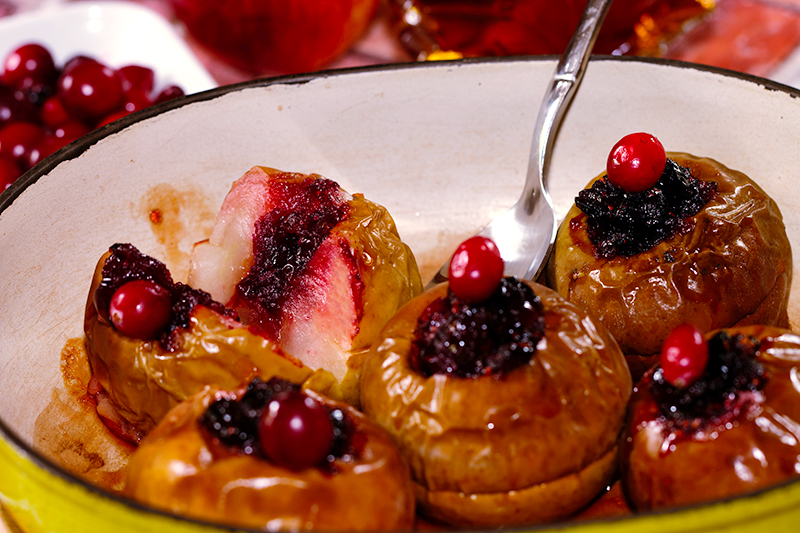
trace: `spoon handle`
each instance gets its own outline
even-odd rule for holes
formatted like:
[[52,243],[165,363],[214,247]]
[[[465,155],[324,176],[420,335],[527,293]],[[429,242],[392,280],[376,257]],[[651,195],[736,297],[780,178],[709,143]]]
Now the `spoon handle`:
[[568,106],[576,92],[585,72],[591,51],[603,22],[613,0],[588,0],[581,19],[576,30],[572,36],[567,48],[558,63],[539,111],[534,131],[526,183],[522,198],[526,212],[530,213],[537,200],[539,190],[549,200],[546,185],[546,179],[556,134],[560,126]]

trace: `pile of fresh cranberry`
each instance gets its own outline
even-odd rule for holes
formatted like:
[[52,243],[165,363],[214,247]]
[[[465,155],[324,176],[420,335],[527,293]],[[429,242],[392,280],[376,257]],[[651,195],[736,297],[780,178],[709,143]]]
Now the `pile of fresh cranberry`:
[[48,49],[39,44],[31,43],[21,46],[7,55],[0,71],[0,193],[23,173],[47,156],[94,129],[133,112],[185,94],[180,87],[174,85],[155,91],[155,74],[152,69],[135,64],[114,69],[88,56],[74,56],[59,69]]

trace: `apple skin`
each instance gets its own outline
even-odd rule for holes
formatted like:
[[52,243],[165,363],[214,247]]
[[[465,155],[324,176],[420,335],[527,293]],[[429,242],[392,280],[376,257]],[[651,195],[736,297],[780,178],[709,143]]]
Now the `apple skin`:
[[219,2],[215,0],[168,0],[175,13],[194,39],[234,67],[256,75],[298,73],[319,70],[345,52],[363,33],[373,19],[379,0],[238,0],[234,2]]

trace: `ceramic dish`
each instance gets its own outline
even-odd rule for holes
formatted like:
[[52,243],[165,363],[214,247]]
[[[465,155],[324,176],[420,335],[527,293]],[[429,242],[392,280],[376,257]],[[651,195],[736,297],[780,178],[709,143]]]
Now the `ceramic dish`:
[[[205,237],[217,210],[232,181],[256,164],[300,172],[318,172],[386,206],[394,217],[401,235],[415,252],[426,281],[459,243],[513,203],[523,182],[537,107],[556,62],[550,59],[508,59],[384,67],[269,80],[221,88],[157,106],[94,132],[47,159],[0,196],[0,392],[0,498],[5,514],[27,533],[50,531],[180,532],[227,531],[145,509],[85,482],[89,478],[113,485],[121,456],[103,428],[71,397],[60,370],[62,347],[81,336],[84,303],[96,260],[114,242],[129,242],[165,262],[181,280],[192,243]],[[800,110],[800,92],[763,80],[675,63],[630,59],[594,58],[557,141],[550,180],[553,197],[562,217],[577,191],[604,167],[609,148],[626,133],[649,130],[670,149],[707,155],[754,177],[781,206],[794,249],[800,250],[800,198],[795,191],[800,155],[796,147]],[[673,511],[569,525],[579,532],[642,531],[718,531],[787,530],[800,521],[800,484],[800,479],[772,489],[722,502]],[[795,286],[790,311],[793,324],[798,325],[800,294]],[[148,215],[160,208],[164,223],[153,226]]]
[[216,83],[171,24],[156,12],[142,6],[128,2],[81,2],[51,4],[37,10],[0,19],[0,57],[4,57],[20,45],[33,42],[44,45],[52,54],[56,65],[62,65],[70,58],[80,54],[93,57],[114,68],[135,64],[152,68],[156,74],[156,87],[179,85],[187,94],[202,91],[215,87]]

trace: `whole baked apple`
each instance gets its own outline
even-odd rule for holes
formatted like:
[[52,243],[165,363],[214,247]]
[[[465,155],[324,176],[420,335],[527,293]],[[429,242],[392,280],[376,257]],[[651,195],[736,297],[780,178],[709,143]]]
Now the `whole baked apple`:
[[242,0],[231,2],[220,2],[213,0],[169,0],[176,15],[185,25],[191,36],[233,66],[254,74],[293,73],[306,72],[320,69],[346,51],[362,35],[372,19],[379,0]]

